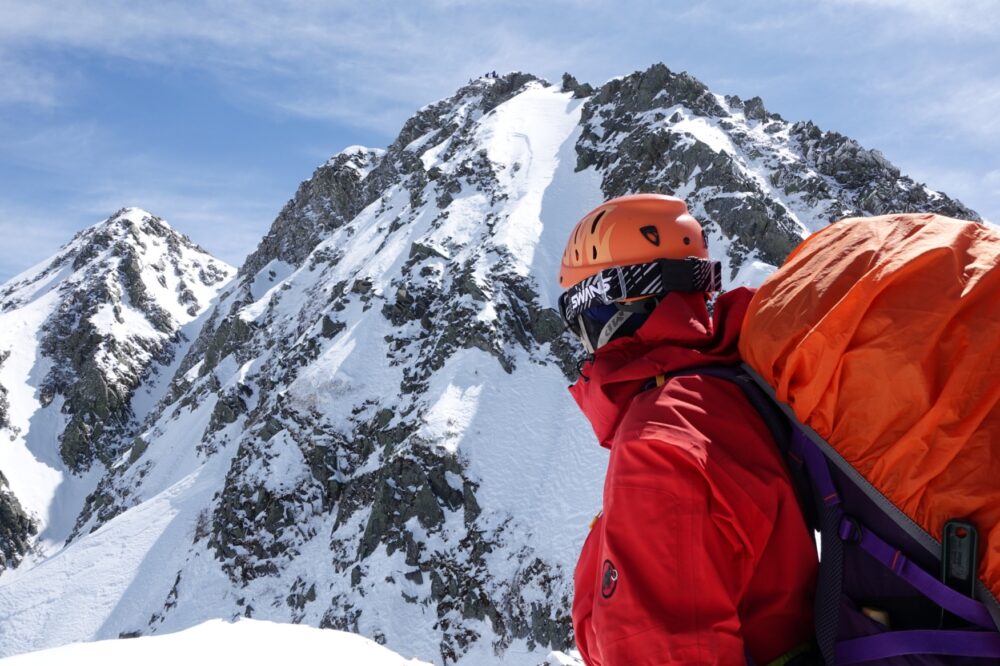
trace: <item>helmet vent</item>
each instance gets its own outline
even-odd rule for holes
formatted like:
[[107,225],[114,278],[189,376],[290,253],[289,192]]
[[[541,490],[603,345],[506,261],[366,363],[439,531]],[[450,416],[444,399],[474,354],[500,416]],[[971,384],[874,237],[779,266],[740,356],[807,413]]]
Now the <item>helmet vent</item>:
[[646,240],[658,247],[660,244],[660,236],[657,227],[652,225],[641,227],[640,231]]
[[[593,234],[596,232],[597,225],[606,212],[606,211],[602,210],[595,218],[592,224],[590,233]],[[595,256],[596,259],[596,253]]]
[[580,261],[580,253],[578,249],[577,251],[576,249],[575,254],[576,261]]
[[597,260],[598,253],[596,245],[595,244],[592,248],[592,256],[593,260]]
[[684,245],[689,245],[691,244],[691,240],[690,237],[686,236],[683,239]]

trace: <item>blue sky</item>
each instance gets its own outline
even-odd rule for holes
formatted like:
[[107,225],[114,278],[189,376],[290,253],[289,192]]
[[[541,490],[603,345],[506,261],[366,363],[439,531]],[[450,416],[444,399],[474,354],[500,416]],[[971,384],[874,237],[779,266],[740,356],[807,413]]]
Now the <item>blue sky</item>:
[[525,70],[557,82],[564,71],[593,84],[661,62],[676,71],[689,71],[718,93],[763,97],[766,107],[791,121],[808,119],[878,149],[908,174],[959,199],[993,221],[1000,223],[1000,14],[993,0],[741,0],[602,2],[582,0],[547,2],[442,0],[352,3],[277,0],[182,2],[0,0],[0,283],[53,253],[76,232],[124,206],[140,206],[162,217],[219,257],[239,266],[301,181],[330,156],[352,143],[384,148],[416,108],[446,96],[483,71]]

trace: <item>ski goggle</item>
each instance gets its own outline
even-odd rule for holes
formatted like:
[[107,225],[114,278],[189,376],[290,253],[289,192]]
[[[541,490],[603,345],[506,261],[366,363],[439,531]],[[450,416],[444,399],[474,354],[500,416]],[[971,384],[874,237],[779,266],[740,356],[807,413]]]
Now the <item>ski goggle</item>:
[[[583,280],[565,291],[559,298],[559,312],[565,324],[579,336],[581,315],[604,313],[610,319],[618,308],[615,304],[634,299],[641,299],[673,291],[688,292],[713,292],[721,290],[721,262],[691,257],[684,259],[660,259],[652,262],[609,268]],[[614,310],[599,310],[595,306],[611,306]]]

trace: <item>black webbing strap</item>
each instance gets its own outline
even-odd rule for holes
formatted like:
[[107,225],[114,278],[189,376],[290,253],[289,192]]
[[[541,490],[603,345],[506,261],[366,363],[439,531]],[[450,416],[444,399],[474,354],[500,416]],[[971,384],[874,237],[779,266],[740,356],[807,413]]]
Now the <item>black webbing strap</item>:
[[814,608],[816,616],[815,621],[816,639],[826,664],[835,664],[836,644],[838,637],[843,574],[844,543],[839,534],[840,515],[836,506],[826,506],[818,501],[817,506],[822,555],[822,562],[818,572],[817,591]]

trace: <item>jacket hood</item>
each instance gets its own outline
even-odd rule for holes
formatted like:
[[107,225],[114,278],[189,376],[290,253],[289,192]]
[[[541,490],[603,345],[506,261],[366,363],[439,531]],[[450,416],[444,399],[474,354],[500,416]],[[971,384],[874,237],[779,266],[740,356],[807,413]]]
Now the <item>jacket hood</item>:
[[664,298],[634,335],[614,340],[598,350],[592,361],[584,363],[577,381],[569,390],[590,422],[601,445],[610,448],[616,429],[631,399],[655,376],[701,366],[740,363],[738,344],[741,325],[754,290],[742,287],[722,294],[715,303],[714,314],[710,319],[702,294],[672,292]]

